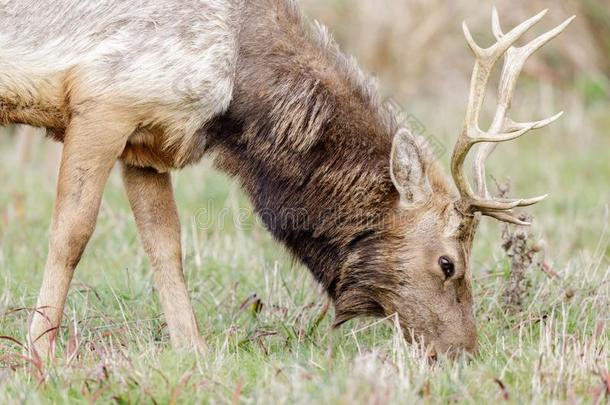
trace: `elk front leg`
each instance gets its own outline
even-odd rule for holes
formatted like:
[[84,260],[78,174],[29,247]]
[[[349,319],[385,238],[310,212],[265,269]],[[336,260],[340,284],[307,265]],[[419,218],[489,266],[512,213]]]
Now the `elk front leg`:
[[43,359],[53,353],[55,338],[61,323],[65,302],[74,271],[94,230],[104,187],[112,167],[121,153],[131,130],[129,126],[116,124],[105,126],[97,120],[83,115],[74,118],[66,131],[50,237],[48,255],[36,309],[33,315],[29,336],[30,344]]
[[143,246],[149,257],[153,268],[155,286],[159,293],[162,306],[168,326],[171,340],[174,347],[183,347],[203,349],[204,345],[196,321],[183,274],[179,219],[173,193],[170,175],[166,173],[159,173],[151,169],[139,169],[123,164],[123,177],[127,193],[135,218]]

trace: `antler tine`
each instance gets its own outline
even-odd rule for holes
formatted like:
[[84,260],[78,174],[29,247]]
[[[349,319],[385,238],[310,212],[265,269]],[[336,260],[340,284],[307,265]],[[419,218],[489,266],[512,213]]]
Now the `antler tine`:
[[[476,59],[472,77],[469,101],[463,130],[458,139],[453,154],[451,165],[453,177],[462,198],[462,204],[471,212],[480,212],[505,222],[526,224],[509,213],[513,208],[533,205],[543,200],[547,196],[525,199],[495,200],[491,198],[487,190],[485,178],[485,162],[499,142],[504,142],[519,138],[531,130],[541,128],[550,124],[560,118],[563,112],[544,120],[527,123],[516,123],[508,116],[518,78],[527,59],[537,50],[564,31],[574,18],[573,17],[521,48],[512,46],[522,35],[543,18],[547,11],[546,9],[505,34],[502,30],[497,10],[495,7],[492,11],[492,29],[497,42],[489,48],[484,49],[477,45],[465,23],[463,25],[465,37],[469,46],[475,55]],[[480,129],[478,123],[486,89],[492,69],[497,61],[503,54],[505,58],[499,89],[500,96],[495,116],[490,128],[486,133]],[[480,144],[473,165],[475,179],[476,193],[473,192],[463,172],[463,165],[468,154],[475,144]]]
[[509,212],[484,212],[483,215],[499,220],[499,221],[508,223],[521,226],[531,226],[531,223],[522,220],[516,217],[513,212],[507,211]]
[[544,195],[538,197],[526,199],[485,199],[473,200],[470,205],[473,208],[477,211],[484,212],[505,211],[520,207],[526,207],[534,205],[542,201],[548,197],[548,195]]
[[492,28],[494,35],[498,41],[504,36],[504,33],[501,27],[498,11],[495,5],[492,9]]
[[519,123],[514,121],[509,117],[507,117],[506,122],[506,130],[510,132],[515,131],[521,130],[525,128],[540,129],[545,127],[553,123],[563,116],[564,112],[562,111],[554,116],[545,120],[535,121],[537,122]]

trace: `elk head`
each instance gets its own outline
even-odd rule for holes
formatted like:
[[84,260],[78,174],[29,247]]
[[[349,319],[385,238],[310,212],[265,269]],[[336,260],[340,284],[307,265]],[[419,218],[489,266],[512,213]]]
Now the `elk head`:
[[[485,50],[475,43],[465,23],[463,27],[467,42],[476,59],[473,73],[465,122],[454,149],[451,164],[452,177],[459,194],[455,194],[445,187],[432,160],[405,130],[401,131],[395,137],[391,162],[392,180],[401,197],[392,226],[394,236],[387,256],[392,258],[391,266],[399,270],[399,281],[388,295],[394,297],[384,304],[385,313],[397,313],[407,339],[422,341],[436,352],[458,353],[464,350],[473,353],[476,349],[476,332],[471,291],[471,272],[469,259],[476,228],[482,215],[512,224],[527,225],[514,213],[513,209],[535,205],[547,196],[523,199],[496,199],[491,197],[485,182],[485,162],[497,144],[519,138],[531,130],[545,127],[559,118],[561,113],[549,119],[528,123],[517,123],[508,116],[518,77],[527,59],[536,51],[565,30],[574,17],[523,47],[513,47],[514,43],[546,14],[546,10],[528,20],[505,34],[500,26],[497,12],[494,8],[492,18],[493,32],[498,42]],[[503,55],[504,65],[500,81],[498,106],[491,127],[486,131],[480,130],[479,119],[490,74],[495,64]],[[479,143],[473,163],[475,191],[465,177],[463,167],[468,153]]]

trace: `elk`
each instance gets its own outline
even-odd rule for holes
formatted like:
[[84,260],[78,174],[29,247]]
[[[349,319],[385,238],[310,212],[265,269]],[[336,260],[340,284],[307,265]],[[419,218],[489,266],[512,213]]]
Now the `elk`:
[[[517,123],[508,116],[517,79],[528,57],[566,28],[571,19],[522,48],[514,47],[515,42],[546,15],[544,11],[504,34],[496,10],[493,14],[493,31],[498,42],[486,49],[477,45],[464,23],[464,34],[476,59],[464,125],[456,144],[451,163],[452,183],[420,140],[400,125],[394,112],[381,102],[375,83],[341,52],[323,26],[305,19],[294,0],[170,0],[40,1],[8,0],[0,8],[0,125],[19,123],[47,128],[47,136],[64,143],[44,277],[29,333],[32,350],[51,356],[72,276],[96,224],[103,188],[115,162],[120,160],[124,182],[143,245],[150,259],[173,346],[203,346],[182,271],[179,221],[169,172],[197,162],[205,155],[213,156],[218,167],[239,180],[271,234],[308,268],[334,302],[336,327],[358,316],[397,316],[407,341],[424,343],[431,353],[475,352],[477,339],[471,288],[470,252],[481,215],[524,226],[514,209],[535,204],[544,199],[493,199],[485,186],[485,161],[498,143],[509,141],[554,122],[560,115],[539,122]],[[478,123],[491,70],[504,55],[497,110],[491,128],[483,132]],[[474,164],[474,190],[464,173],[465,158],[478,143]]]

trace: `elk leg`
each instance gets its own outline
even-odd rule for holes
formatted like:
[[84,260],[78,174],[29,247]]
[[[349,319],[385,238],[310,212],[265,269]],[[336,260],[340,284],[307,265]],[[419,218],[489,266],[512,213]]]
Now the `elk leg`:
[[50,237],[48,255],[41,288],[30,328],[30,347],[40,356],[44,358],[53,353],[58,328],[60,327],[64,306],[74,271],[94,230],[104,187],[111,169],[123,150],[127,139],[132,130],[131,126],[118,124],[106,125],[100,123],[99,119],[88,119],[87,115],[79,115],[73,119],[66,131]]
[[155,286],[159,293],[162,306],[167,322],[173,346],[203,349],[204,345],[198,328],[183,274],[179,219],[172,189],[171,179],[169,173],[159,173],[154,170],[136,168],[123,164],[123,177],[127,193],[135,218],[143,246],[150,259],[153,268]]

